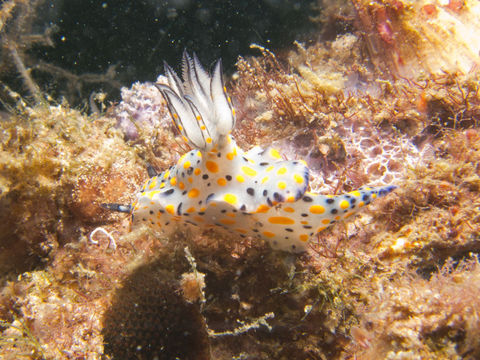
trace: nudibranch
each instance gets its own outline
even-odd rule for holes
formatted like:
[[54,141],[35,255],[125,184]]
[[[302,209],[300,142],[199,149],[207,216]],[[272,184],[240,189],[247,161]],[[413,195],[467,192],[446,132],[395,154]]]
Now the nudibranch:
[[203,227],[220,227],[243,237],[250,236],[267,240],[273,248],[293,252],[301,252],[305,250],[309,240],[316,234],[335,223],[349,217],[378,197],[389,194],[396,186],[370,188],[366,187],[341,195],[321,195],[309,191],[309,170],[303,161],[284,160],[275,148],[262,149],[255,147],[246,152],[237,146],[231,135],[235,122],[235,111],[222,80],[221,60],[217,61],[211,75],[203,68],[195,54],[191,57],[185,52],[183,58],[183,82],[166,62],[165,72],[169,85],[155,84],[166,101],[174,124],[184,139],[194,150],[183,155],[174,166],[159,174],[154,174],[141,189],[135,202],[129,207],[133,224],[145,223],[168,234],[172,233],[180,224]]

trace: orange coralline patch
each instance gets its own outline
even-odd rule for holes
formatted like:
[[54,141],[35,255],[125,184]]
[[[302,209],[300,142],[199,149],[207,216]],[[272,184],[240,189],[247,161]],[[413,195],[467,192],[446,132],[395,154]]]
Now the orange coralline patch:
[[220,219],[220,223],[224,224],[225,225],[232,225],[236,223],[236,221],[232,219],[224,218],[225,219]]
[[270,217],[268,220],[270,223],[275,224],[290,225],[295,223],[296,222],[292,219],[288,217],[282,217],[276,216],[278,217]]
[[323,206],[319,205],[312,205],[311,207],[310,205],[309,211],[314,214],[321,214],[325,212],[325,208]]
[[269,212],[267,211],[271,208],[270,207],[264,204],[260,204],[256,210],[257,213],[264,213]]
[[188,196],[190,198],[195,198],[199,196],[200,192],[198,189],[194,188],[193,189],[189,191]]
[[208,170],[213,173],[217,173],[219,170],[218,164],[216,162],[210,161],[206,161],[205,165]]
[[275,236],[275,234],[269,231],[265,231],[262,233],[265,237],[270,238]]

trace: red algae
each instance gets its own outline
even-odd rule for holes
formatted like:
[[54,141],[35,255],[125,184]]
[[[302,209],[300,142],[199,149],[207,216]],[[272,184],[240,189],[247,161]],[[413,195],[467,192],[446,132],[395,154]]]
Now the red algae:
[[387,1],[371,1],[353,0],[357,15],[357,25],[362,31],[372,61],[378,69],[396,77],[416,78],[421,72],[438,75],[444,72],[454,73],[458,72],[466,74],[478,67],[480,46],[479,38],[480,26],[479,28],[480,7],[476,0],[457,1],[440,1],[436,0],[408,1],[391,0]]

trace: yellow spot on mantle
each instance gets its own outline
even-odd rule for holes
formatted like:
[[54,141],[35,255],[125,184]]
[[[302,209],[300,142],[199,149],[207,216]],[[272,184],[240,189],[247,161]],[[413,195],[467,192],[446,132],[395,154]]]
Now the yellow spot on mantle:
[[279,152],[275,149],[270,149],[270,156],[276,159],[281,159],[281,156]]
[[188,153],[184,153],[186,154],[183,154],[180,158],[178,162],[178,164],[180,164],[184,161],[185,157],[189,154]]
[[152,199],[154,195],[158,194],[159,193],[161,192],[158,190],[153,190],[155,191],[151,191],[147,193],[147,197],[150,199]]
[[229,193],[224,195],[224,201],[232,205],[235,205],[237,202],[237,197],[233,194],[232,194]]
[[253,176],[252,177],[257,175],[257,171],[256,171],[253,169],[247,166],[242,166],[242,168],[241,168],[244,173],[249,176]]
[[287,168],[286,167],[282,167],[277,171],[277,175],[283,175],[287,172]]
[[304,178],[300,175],[298,174],[294,174],[294,179],[296,183],[301,184],[304,182]]
[[172,215],[173,215],[175,214],[175,210],[174,205],[170,204],[165,207],[166,211]]
[[155,181],[157,180],[153,180],[149,186],[149,188],[150,190],[154,188],[155,187],[157,182]]
[[350,204],[348,201],[344,200],[342,200],[339,205],[341,209],[345,209],[349,208]]

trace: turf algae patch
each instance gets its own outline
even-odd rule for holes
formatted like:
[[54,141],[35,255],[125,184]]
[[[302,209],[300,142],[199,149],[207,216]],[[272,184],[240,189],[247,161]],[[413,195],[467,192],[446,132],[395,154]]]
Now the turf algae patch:
[[[0,123],[0,276],[31,270],[46,263],[56,249],[77,240],[91,227],[113,217],[98,206],[98,201],[111,198],[117,199],[134,190],[144,168],[138,165],[141,161],[123,140],[121,134],[113,127],[115,123],[105,117],[93,116],[89,117],[65,105],[43,106],[18,108]],[[111,151],[112,147],[116,149],[115,156]]]

